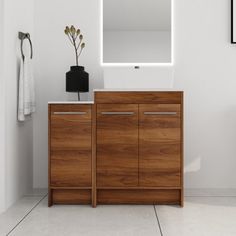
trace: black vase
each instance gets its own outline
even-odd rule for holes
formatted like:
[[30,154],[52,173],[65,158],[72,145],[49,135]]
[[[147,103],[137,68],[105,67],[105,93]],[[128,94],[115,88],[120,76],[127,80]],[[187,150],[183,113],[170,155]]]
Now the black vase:
[[[70,71],[66,73],[66,91],[69,92],[78,92],[78,96],[80,92],[88,92],[89,90],[89,75],[84,69],[84,67],[80,66],[71,66],[70,69]],[[79,98],[80,100],[80,95]]]

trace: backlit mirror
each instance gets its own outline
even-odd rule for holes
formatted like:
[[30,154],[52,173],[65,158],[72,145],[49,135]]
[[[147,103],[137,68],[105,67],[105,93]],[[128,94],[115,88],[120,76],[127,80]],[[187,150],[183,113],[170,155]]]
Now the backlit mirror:
[[149,64],[172,64],[172,58],[172,0],[102,0],[102,65],[117,64],[132,64],[136,65]]

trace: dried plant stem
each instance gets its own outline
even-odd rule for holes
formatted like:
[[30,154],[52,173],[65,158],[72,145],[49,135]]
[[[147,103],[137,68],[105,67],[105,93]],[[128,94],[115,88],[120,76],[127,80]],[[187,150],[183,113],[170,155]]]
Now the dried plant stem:
[[68,35],[70,34],[67,35],[72,45],[74,46],[73,42],[72,41],[70,36]]
[[[70,42],[73,46],[75,52],[76,60],[76,64],[78,67],[79,63],[79,58],[82,52],[84,47],[85,47],[85,43],[82,43],[83,39],[83,35],[81,34],[80,33],[80,29],[76,29],[73,25],[71,27],[67,26],[66,27],[64,31],[65,33],[68,37]],[[79,40],[77,40],[78,38],[79,36]]]
[[76,64],[78,67],[78,59],[79,55],[78,54],[78,50],[76,45],[76,41],[75,41],[74,37],[72,37],[73,43],[74,48],[76,56]]
[[75,38],[75,42],[77,40],[78,34],[77,34]]
[[78,58],[81,54],[83,50],[83,49],[82,47],[78,56]]
[[80,41],[77,47],[77,51],[78,50],[82,42],[82,39],[80,39]]

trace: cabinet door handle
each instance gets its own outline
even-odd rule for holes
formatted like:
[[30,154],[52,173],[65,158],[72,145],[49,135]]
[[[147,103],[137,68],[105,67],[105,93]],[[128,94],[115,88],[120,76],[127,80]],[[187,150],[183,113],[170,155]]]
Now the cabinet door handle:
[[87,114],[87,112],[53,112],[54,115],[83,115]]
[[144,115],[177,115],[177,112],[144,112]]
[[102,115],[132,115],[135,113],[133,112],[101,112]]

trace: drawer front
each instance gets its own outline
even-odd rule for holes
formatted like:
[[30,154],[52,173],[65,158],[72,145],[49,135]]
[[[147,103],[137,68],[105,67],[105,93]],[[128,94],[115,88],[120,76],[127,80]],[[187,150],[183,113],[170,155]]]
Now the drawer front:
[[[50,124],[50,178],[52,187],[86,187],[91,186],[91,165],[92,147],[91,143],[92,141],[91,136],[92,128],[90,116],[91,116],[91,111],[90,106],[76,105],[71,110],[65,105],[54,105],[51,107]],[[76,113],[78,112],[87,112],[85,113]]]
[[180,187],[181,183],[181,106],[177,104],[160,104],[156,105],[148,104],[139,105],[139,118],[140,116],[139,125],[140,130],[139,133],[139,155],[140,160],[139,165],[140,169],[139,174],[139,182],[140,186],[153,187]]
[[124,105],[120,104],[98,104],[97,107],[97,183],[98,187],[109,187],[132,186],[138,186],[138,105],[128,104]]
[[91,121],[85,122],[80,120],[80,117],[73,115],[52,115],[51,118],[51,126],[50,124],[51,138],[50,142],[51,146],[51,150],[91,150]]
[[81,105],[73,104],[65,104],[67,105],[59,104],[54,104],[56,105],[51,105],[50,113],[51,117],[58,121],[63,122],[64,119],[69,120],[73,121],[73,120],[82,122],[84,121],[86,122],[91,121],[91,113],[92,107],[91,105],[83,104],[85,105],[79,104]]

